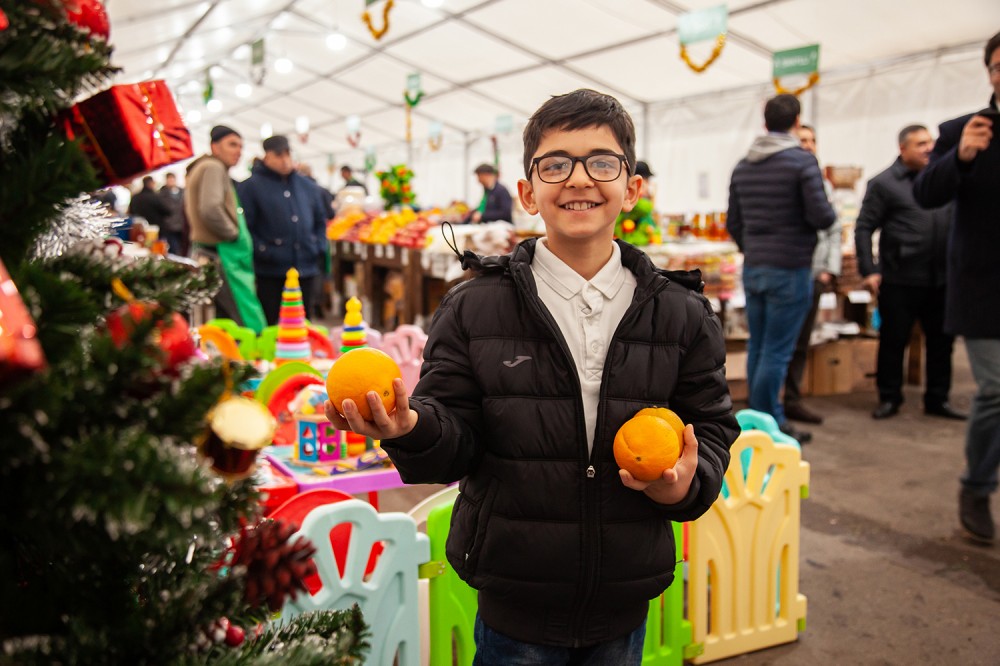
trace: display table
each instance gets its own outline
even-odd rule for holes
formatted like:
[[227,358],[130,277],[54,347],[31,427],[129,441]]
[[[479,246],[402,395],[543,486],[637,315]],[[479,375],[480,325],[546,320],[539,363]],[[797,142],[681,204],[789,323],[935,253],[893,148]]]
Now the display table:
[[295,464],[291,457],[293,446],[272,446],[265,450],[266,459],[282,474],[294,480],[299,485],[299,492],[323,488],[339,490],[351,494],[368,493],[369,502],[378,509],[378,491],[401,487],[405,485],[395,467],[385,467],[355,472],[345,472],[333,474],[323,473],[316,468]]

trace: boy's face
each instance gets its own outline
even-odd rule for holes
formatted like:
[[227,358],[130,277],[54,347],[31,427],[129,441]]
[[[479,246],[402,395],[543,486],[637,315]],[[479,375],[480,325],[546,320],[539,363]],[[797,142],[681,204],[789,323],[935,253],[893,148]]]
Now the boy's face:
[[[620,212],[631,210],[637,201],[642,180],[639,176],[628,176],[628,169],[624,164],[618,179],[608,182],[597,182],[588,175],[582,162],[576,162],[568,179],[560,183],[546,183],[539,178],[536,167],[532,168],[529,180],[520,180],[517,185],[521,202],[528,214],[540,214],[545,224],[548,238],[552,241],[567,241],[576,243],[589,240],[610,241],[613,236],[614,222]],[[583,157],[597,153],[620,154],[624,152],[608,126],[596,126],[572,131],[552,130],[544,134],[532,158],[556,155],[574,157]]]

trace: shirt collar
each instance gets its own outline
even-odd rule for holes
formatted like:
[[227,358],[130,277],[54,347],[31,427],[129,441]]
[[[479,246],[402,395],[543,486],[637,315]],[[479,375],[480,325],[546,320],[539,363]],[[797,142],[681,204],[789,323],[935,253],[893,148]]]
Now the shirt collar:
[[[569,300],[581,292],[588,282],[552,252],[547,246],[544,239],[540,239],[535,245],[535,251],[532,263],[540,278],[564,299]],[[613,243],[613,252],[608,261],[588,283],[594,287],[607,299],[613,299],[624,284],[625,279],[624,268],[621,261],[621,251],[617,243]]]
[[896,178],[901,180],[905,178],[908,179],[912,179],[916,176],[917,172],[907,167],[900,157],[897,157],[891,168]]

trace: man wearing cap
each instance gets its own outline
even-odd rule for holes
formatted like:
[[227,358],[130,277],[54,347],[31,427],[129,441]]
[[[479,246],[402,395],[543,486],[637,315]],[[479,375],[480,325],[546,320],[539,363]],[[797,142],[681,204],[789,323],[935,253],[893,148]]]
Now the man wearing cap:
[[265,325],[263,312],[257,299],[253,265],[252,242],[237,198],[234,184],[229,176],[229,170],[239,162],[242,151],[242,138],[233,128],[220,125],[211,129],[211,153],[200,157],[187,166],[184,196],[184,209],[191,231],[192,257],[201,264],[214,263],[219,267],[223,285],[213,299],[217,316],[230,319],[259,333]]
[[326,228],[326,215],[314,184],[295,171],[288,140],[283,136],[276,135],[263,140],[264,158],[253,167],[252,176],[239,185],[238,191],[253,240],[258,295],[269,325],[277,324],[286,273],[291,268],[297,268],[307,318],[315,317],[317,286],[327,253]]
[[466,221],[472,223],[496,221],[512,222],[512,199],[508,190],[498,182],[498,170],[493,166],[485,163],[478,166],[474,172],[484,189],[484,193],[478,208],[471,212]]

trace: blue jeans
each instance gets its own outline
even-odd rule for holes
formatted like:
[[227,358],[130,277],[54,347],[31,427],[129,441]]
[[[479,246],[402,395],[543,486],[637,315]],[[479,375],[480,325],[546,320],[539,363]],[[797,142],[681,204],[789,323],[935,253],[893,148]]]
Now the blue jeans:
[[746,313],[749,331],[747,371],[750,408],[772,415],[780,426],[786,421],[779,396],[802,324],[811,306],[812,290],[811,268],[787,269],[764,266],[745,266],[743,270],[744,289],[746,294]]
[[633,632],[622,637],[589,647],[571,648],[524,643],[496,631],[485,625],[477,613],[474,632],[477,649],[472,666],[550,666],[560,665],[599,666],[637,666],[641,665],[646,625],[645,621]]
[[968,424],[966,443],[966,469],[961,479],[963,488],[975,495],[987,495],[998,490],[998,468],[1000,464],[1000,339],[967,339],[965,343],[971,368],[977,387]]

